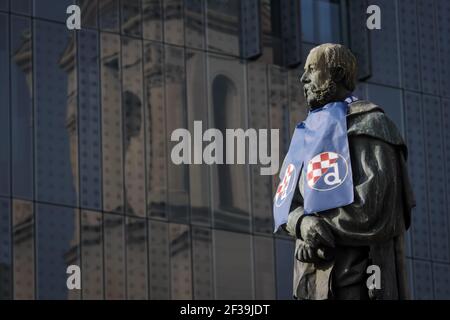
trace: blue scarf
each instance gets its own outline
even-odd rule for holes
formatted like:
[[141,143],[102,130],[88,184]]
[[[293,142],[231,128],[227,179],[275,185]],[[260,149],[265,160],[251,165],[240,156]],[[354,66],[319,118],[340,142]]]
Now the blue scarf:
[[352,173],[348,142],[346,117],[349,103],[358,100],[353,96],[348,98],[343,102],[332,102],[320,108],[310,111],[305,121],[298,124],[294,132],[289,149],[280,171],[280,182],[275,195],[273,207],[276,233],[280,225],[287,223],[291,204],[300,174],[303,170],[304,182],[303,194],[304,202],[304,214],[310,214],[351,204],[354,200]]

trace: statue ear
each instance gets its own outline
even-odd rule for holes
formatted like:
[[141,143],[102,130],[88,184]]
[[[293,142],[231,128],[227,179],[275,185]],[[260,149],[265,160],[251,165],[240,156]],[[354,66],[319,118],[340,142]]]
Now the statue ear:
[[334,82],[339,83],[342,81],[343,81],[345,75],[344,68],[340,66],[337,66],[332,68],[332,77],[334,81]]

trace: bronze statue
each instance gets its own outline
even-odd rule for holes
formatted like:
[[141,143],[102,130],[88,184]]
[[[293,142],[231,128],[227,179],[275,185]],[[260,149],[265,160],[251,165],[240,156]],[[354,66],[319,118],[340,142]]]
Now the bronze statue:
[[[408,299],[408,294],[404,245],[405,230],[409,229],[411,209],[414,205],[414,199],[406,168],[407,148],[400,132],[379,106],[363,100],[358,100],[348,104],[346,119],[348,144],[352,170],[354,201],[350,204],[340,207],[310,214],[304,213],[304,174],[300,174],[289,212],[288,222],[281,227],[296,239],[294,273],[294,299]],[[334,101],[342,101],[351,94],[355,87],[357,66],[355,57],[346,47],[336,44],[323,44],[312,49],[308,56],[301,80],[304,86],[304,94],[310,110],[314,110]],[[381,288],[369,288],[366,282],[369,275],[366,270],[371,264],[380,267]]]

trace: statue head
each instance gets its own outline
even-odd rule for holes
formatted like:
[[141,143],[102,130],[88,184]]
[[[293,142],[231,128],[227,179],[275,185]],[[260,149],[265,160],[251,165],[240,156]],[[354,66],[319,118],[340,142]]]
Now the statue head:
[[304,72],[301,77],[301,81],[304,86],[304,93],[308,106],[313,109],[321,107],[330,102],[343,100],[355,89],[357,66],[356,59],[349,49],[342,45],[326,43],[318,46],[312,49],[309,54],[305,63]]

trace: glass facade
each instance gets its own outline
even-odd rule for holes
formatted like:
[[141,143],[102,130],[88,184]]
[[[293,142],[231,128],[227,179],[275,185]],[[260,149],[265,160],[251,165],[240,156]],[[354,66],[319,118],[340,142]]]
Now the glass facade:
[[[0,0],[0,299],[292,299],[293,239],[273,233],[272,199],[278,178],[260,175],[260,165],[175,165],[171,160],[171,132],[182,127],[194,133],[194,121],[202,121],[203,129],[280,129],[280,162],[286,153],[295,124],[304,119],[307,111],[298,77],[309,49],[323,42],[348,44],[358,57],[362,76],[355,94],[381,105],[402,131],[409,145],[409,167],[417,202],[408,239],[407,256],[411,289],[414,298],[450,298],[450,173],[450,95],[448,79],[450,68],[450,3],[446,0],[372,0],[382,11],[382,30],[368,31],[365,25],[367,0],[271,0],[249,1],[223,0]],[[66,267],[75,264],[82,268],[81,290],[67,290]],[[81,7],[81,31],[68,31],[66,8],[75,3]],[[259,21],[243,20],[244,12]],[[243,52],[257,52],[249,59]]]

